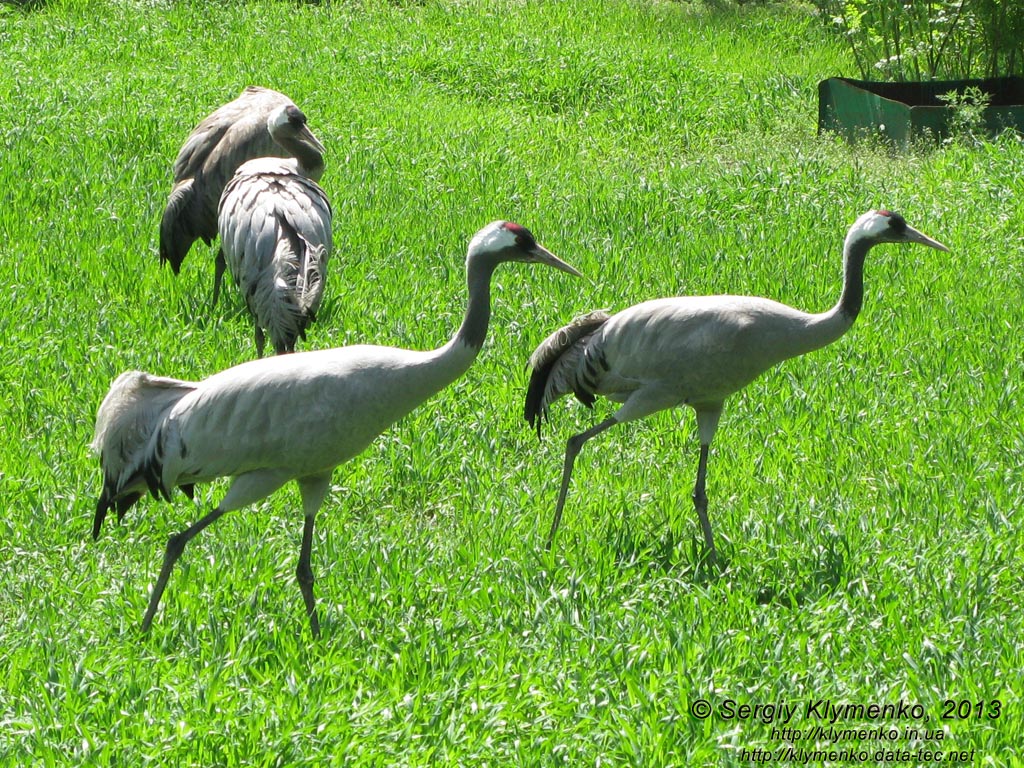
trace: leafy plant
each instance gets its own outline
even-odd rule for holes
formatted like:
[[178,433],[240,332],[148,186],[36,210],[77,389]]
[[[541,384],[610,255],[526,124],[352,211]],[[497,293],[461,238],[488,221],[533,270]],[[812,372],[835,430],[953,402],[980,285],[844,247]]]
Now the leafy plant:
[[937,97],[951,108],[951,114],[948,124],[950,132],[944,143],[954,143],[977,144],[984,132],[984,111],[991,101],[992,95],[975,86],[969,86],[960,91],[952,90]]
[[1024,0],[909,0],[896,4],[871,0],[814,0],[826,26],[840,34],[847,42],[863,78],[869,80],[880,79],[900,81],[992,77],[1017,73],[1024,62]]

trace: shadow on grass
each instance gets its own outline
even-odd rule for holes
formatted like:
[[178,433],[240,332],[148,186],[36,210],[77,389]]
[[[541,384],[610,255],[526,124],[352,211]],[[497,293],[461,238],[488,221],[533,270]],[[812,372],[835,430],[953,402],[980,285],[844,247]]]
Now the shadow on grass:
[[[609,522],[603,533],[604,546],[614,551],[616,564],[623,569],[633,569],[644,575],[673,573],[699,586],[710,585],[733,570],[732,543],[720,532],[716,533],[717,563],[709,560],[702,538],[696,529],[666,522],[641,528],[635,522]],[[803,549],[788,559],[764,563],[758,569],[763,575],[758,586],[752,578],[750,586],[753,601],[759,605],[777,605],[789,608],[797,608],[832,593],[849,581],[850,548],[846,537],[834,532],[822,535],[810,555]],[[753,575],[754,569],[744,569],[747,574]]]
[[849,580],[847,571],[851,553],[845,536],[831,532],[815,548],[813,556],[780,563],[768,569],[773,576],[770,583],[760,587],[756,594],[756,602],[760,605],[779,605],[789,608],[797,608],[832,593]]
[[[615,552],[615,560],[619,567],[634,569],[646,575],[674,573],[697,585],[705,585],[713,582],[729,571],[732,562],[723,549],[723,538],[717,535],[717,561],[711,560],[700,536],[688,530],[684,533],[668,522],[642,530],[635,528],[632,522],[608,523],[603,537],[607,547]],[[725,541],[726,550],[731,550],[731,542]]]

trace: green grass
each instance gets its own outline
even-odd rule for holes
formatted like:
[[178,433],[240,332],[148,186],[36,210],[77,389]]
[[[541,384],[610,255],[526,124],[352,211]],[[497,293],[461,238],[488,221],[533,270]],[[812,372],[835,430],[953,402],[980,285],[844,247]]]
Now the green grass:
[[[1021,504],[1024,500],[1020,322],[1024,291],[1024,147],[1018,138],[897,155],[816,136],[816,81],[855,68],[802,6],[710,7],[668,2],[428,3],[52,3],[29,13],[0,5],[0,433],[0,765],[461,765],[747,765],[752,750],[787,746],[764,718],[728,719],[725,702],[801,705],[789,726],[815,726],[803,706],[822,697],[836,704],[921,703],[929,721],[838,719],[837,727],[919,726],[921,741],[901,736],[894,747],[969,751],[968,765],[1024,764]],[[100,471],[87,450],[96,410],[113,377],[130,368],[195,379],[253,357],[252,329],[236,294],[209,311],[213,250],[197,245],[178,279],[156,263],[157,230],[176,151],[195,122],[251,82],[279,88],[300,103],[329,152],[323,184],[335,208],[335,249],[324,306],[305,348],[368,341],[423,349],[440,345],[457,326],[465,304],[463,262],[468,237],[491,219],[514,218],[589,277],[583,281],[537,267],[505,266],[495,280],[492,331],[480,359],[464,378],[382,436],[364,455],[338,470],[312,552],[325,637],[311,642],[294,576],[302,524],[293,487],[204,531],[182,558],[149,636],[137,631],[167,538],[217,501],[226,483],[201,487],[198,504],[145,500],[93,542],[89,534]],[[864,313],[845,339],[765,375],[728,403],[709,467],[710,514],[729,570],[715,579],[693,568],[699,532],[689,499],[698,454],[692,413],[679,411],[615,429],[584,448],[553,556],[543,554],[566,437],[612,412],[561,402],[540,445],[521,419],[528,353],[554,328],[580,312],[682,293],[752,293],[818,311],[833,304],[840,288],[842,236],[860,212],[889,206],[952,248],[949,254],[886,245],[870,255]],[[943,700],[1002,701],[1001,717],[942,720]],[[887,744],[817,737],[797,747],[876,750]],[[701,697],[715,707],[707,721],[689,714]]]

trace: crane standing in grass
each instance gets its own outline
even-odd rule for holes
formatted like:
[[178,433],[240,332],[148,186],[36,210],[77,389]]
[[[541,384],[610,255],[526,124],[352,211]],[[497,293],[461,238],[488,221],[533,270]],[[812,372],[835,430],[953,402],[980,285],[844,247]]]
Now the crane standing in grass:
[[[271,116],[282,107],[295,106],[291,99],[279,92],[258,86],[249,86],[234,100],[220,107],[200,122],[183,144],[174,163],[172,189],[161,220],[159,253],[161,263],[168,262],[176,275],[193,243],[201,238],[209,245],[218,232],[217,210],[224,187],[244,161],[262,157],[288,157],[291,152],[272,137],[268,125]],[[225,266],[219,255],[215,267],[213,303],[216,303]],[[309,175],[314,181],[319,181],[322,167],[310,170]]]
[[478,231],[470,243],[466,262],[469,302],[461,327],[446,345],[431,352],[362,345],[264,358],[230,368],[197,383],[128,371],[114,381],[98,412],[92,448],[99,455],[105,480],[95,511],[93,537],[97,538],[108,510],[116,509],[119,518],[147,491],[168,499],[176,486],[191,497],[195,484],[232,476],[231,486],[216,508],[168,541],[162,567],[141,627],[148,631],[174,565],[189,541],[225,513],[257,502],[293,479],[299,486],[305,519],[297,576],[314,637],[319,634],[310,558],[314,519],[328,491],[333,469],[362,452],[380,433],[468,370],[484,343],[490,318],[490,280],[495,269],[503,262],[539,262],[578,276],[578,272],[537,243],[527,228],[499,220]]
[[599,394],[622,404],[612,416],[568,439],[559,494],[546,546],[549,550],[559,525],[576,456],[587,441],[611,427],[683,404],[695,409],[700,442],[700,454],[693,496],[710,561],[717,559],[704,491],[708,454],[721,415],[725,399],[780,362],[833,343],[852,326],[861,308],[863,296],[863,265],[869,249],[880,243],[916,242],[945,252],[948,248],[908,225],[901,215],[884,210],[866,212],[853,224],[844,241],[844,285],[837,305],[822,314],[809,314],[765,298],[741,296],[677,297],[644,302],[613,315],[599,311],[578,318],[543,341],[529,359],[533,370],[526,397],[525,418],[538,431],[551,403],[570,392],[590,408]]
[[306,126],[306,117],[291,103],[274,110],[267,122],[271,137],[294,158],[263,157],[243,163],[225,187],[218,208],[218,228],[221,242],[218,263],[224,263],[240,288],[254,323],[258,357],[263,355],[266,328],[277,355],[294,351],[297,338],[305,335],[306,326],[314,319],[323,297],[327,264],[332,248],[332,210],[325,194],[312,177],[322,171],[324,148]]

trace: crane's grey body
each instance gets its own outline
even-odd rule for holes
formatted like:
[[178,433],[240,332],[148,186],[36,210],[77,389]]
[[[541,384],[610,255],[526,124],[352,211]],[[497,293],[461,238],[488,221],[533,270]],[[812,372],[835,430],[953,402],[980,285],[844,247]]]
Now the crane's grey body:
[[[827,344],[832,335],[793,333],[796,328],[832,327],[836,338],[850,325],[826,316],[808,315],[772,300],[738,296],[710,296],[657,299],[638,304],[611,317],[587,342],[588,356],[605,359],[609,367],[591,380],[590,392],[624,404],[615,418],[623,423],[675,405],[716,406],[778,362]],[[585,367],[577,373],[581,379],[587,379]]]
[[221,249],[227,269],[239,287],[254,322],[258,355],[262,356],[265,328],[277,354],[293,352],[298,338],[304,336],[308,324],[313,321],[322,301],[326,282],[326,270],[332,249],[332,210],[325,193],[305,172],[304,166],[296,159],[261,158],[244,163],[223,191],[218,215]]
[[148,490],[169,499],[175,486],[191,494],[193,485],[226,476],[234,478],[226,495],[212,512],[169,540],[162,569],[142,625],[148,630],[173,567],[188,541],[223,514],[262,499],[292,479],[297,482],[302,496],[305,524],[297,575],[314,635],[319,633],[309,560],[314,517],[327,493],[333,469],[361,452],[385,429],[464,373],[475,359],[485,339],[490,313],[489,281],[497,265],[506,261],[533,261],[579,274],[538,244],[526,229],[510,222],[494,222],[474,236],[467,259],[469,302],[463,323],[450,342],[432,352],[362,345],[260,359],[235,366],[199,382],[180,381],[133,371],[118,376],[100,407],[92,446],[101,458],[105,484],[97,503],[92,535],[98,536],[108,510],[115,507],[119,517]]
[[[263,359],[237,365],[210,377],[186,390],[183,382],[181,398],[165,411],[147,452],[151,457],[162,457],[154,467],[163,493],[183,484],[205,483],[220,477],[233,477],[244,485],[248,476],[266,473],[276,477],[283,473],[290,478],[321,475],[361,453],[380,433],[463,373],[475,358],[478,351],[458,342],[439,351],[423,352],[397,348],[363,345],[291,354],[269,366]],[[244,452],[238,449],[238,435],[245,435]],[[263,479],[251,476],[250,480],[262,484]]]
[[716,556],[704,491],[707,456],[726,399],[778,363],[825,346],[842,336],[852,326],[860,309],[863,291],[863,261],[870,247],[881,242],[915,242],[945,251],[946,247],[908,226],[901,216],[885,211],[872,211],[859,218],[848,233],[844,250],[844,290],[838,302],[830,311],[816,314],[806,313],[766,298],[724,295],[665,298],[644,302],[612,315],[600,312],[578,319],[543,342],[530,359],[534,371],[527,393],[525,417],[538,431],[551,403],[569,392],[589,406],[599,394],[622,405],[611,417],[568,440],[562,484],[554,520],[547,542],[549,548],[558,527],[575,457],[585,442],[610,427],[680,405],[688,405],[696,411],[701,450],[694,499],[710,557]]
[[[193,244],[198,238],[210,245],[218,233],[217,210],[224,187],[242,164],[251,159],[270,156],[289,157],[291,152],[272,138],[267,122],[279,108],[296,105],[287,96],[274,90],[250,85],[235,100],[223,105],[201,121],[190,134],[179,151],[173,167],[173,185],[160,224],[160,261],[169,263],[176,275]],[[214,295],[215,301],[222,269],[218,261]],[[311,178],[318,180],[321,171],[313,170]]]

